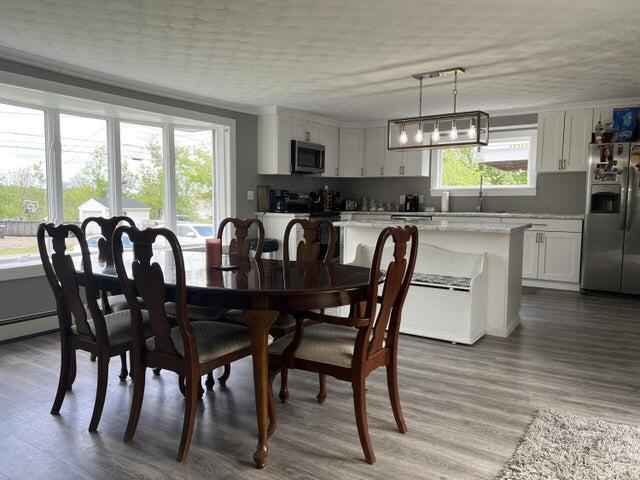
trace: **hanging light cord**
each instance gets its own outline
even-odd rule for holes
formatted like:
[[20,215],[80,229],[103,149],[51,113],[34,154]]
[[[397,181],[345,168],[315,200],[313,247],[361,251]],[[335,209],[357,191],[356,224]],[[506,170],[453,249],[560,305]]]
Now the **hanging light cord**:
[[457,101],[457,97],[458,91],[457,84],[458,74],[457,69],[454,74],[454,80],[453,99],[453,113],[456,113]]

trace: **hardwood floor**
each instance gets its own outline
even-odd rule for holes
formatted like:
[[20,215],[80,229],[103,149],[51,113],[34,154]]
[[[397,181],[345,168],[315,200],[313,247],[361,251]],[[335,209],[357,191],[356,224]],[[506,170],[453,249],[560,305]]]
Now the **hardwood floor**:
[[290,404],[278,406],[279,426],[270,444],[269,466],[261,472],[254,469],[252,455],[257,442],[250,360],[234,363],[227,390],[207,392],[199,410],[190,456],[183,465],[175,462],[182,422],[182,400],[175,375],[164,371],[160,377],[148,376],[143,409],[136,437],[130,445],[122,443],[133,387],[118,380],[118,362],[112,362],[106,403],[98,434],[87,433],[95,394],[96,364],[79,355],[77,380],[58,417],[48,414],[55,394],[59,366],[58,335],[49,335],[0,346],[0,479],[109,479],[120,478],[153,479],[366,479],[492,479],[513,452],[533,414],[538,408],[550,407],[640,426],[640,300],[584,296],[575,293],[544,290],[537,295],[523,295],[522,326],[507,339],[486,337],[472,347],[405,336],[400,339],[399,383],[408,432],[405,436],[396,431],[383,371],[373,373],[368,384],[368,411],[371,437],[378,461],[373,467],[365,464],[357,436],[350,385],[328,378],[328,399],[322,406],[316,402],[317,376],[292,370],[289,376]]

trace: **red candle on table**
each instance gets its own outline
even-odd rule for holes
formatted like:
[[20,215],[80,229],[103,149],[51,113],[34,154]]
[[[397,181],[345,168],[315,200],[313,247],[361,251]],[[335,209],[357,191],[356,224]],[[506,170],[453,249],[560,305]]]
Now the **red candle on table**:
[[221,265],[222,261],[222,246],[221,239],[213,238],[215,239],[206,239],[205,249],[206,255],[206,263],[207,267],[216,266]]

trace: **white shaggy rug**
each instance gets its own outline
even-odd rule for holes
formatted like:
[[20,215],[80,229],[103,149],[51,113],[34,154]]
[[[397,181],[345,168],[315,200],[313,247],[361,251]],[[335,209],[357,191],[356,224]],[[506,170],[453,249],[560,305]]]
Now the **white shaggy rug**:
[[595,418],[583,417],[555,410],[539,410],[527,430],[522,442],[496,480],[605,480],[640,479],[640,428],[628,425],[610,423]]

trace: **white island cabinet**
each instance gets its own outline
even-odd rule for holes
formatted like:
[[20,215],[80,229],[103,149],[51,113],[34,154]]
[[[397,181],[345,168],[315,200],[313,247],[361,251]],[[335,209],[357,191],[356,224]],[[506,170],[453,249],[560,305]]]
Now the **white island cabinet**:
[[[519,325],[520,317],[524,231],[532,226],[527,223],[504,224],[500,223],[468,223],[433,220],[418,220],[410,222],[419,228],[419,245],[415,273],[426,275],[443,272],[431,272],[427,257],[432,247],[457,253],[475,255],[484,259],[482,270],[486,287],[482,301],[487,334],[506,338]],[[374,247],[381,230],[387,226],[404,224],[403,220],[377,221],[364,219],[338,222],[333,224],[341,228],[344,262],[351,262],[356,260],[359,245]],[[410,308],[403,314],[413,316],[402,319],[412,331],[404,330],[401,322],[401,331],[416,334],[416,325],[424,324],[426,330],[433,325],[433,315],[437,315],[437,308],[425,305],[423,309]],[[425,335],[452,341],[459,341],[453,331],[450,338],[441,334]],[[413,286],[409,289],[407,303],[415,303],[412,297],[417,295],[417,288]],[[457,276],[455,271],[451,271],[450,276]]]

